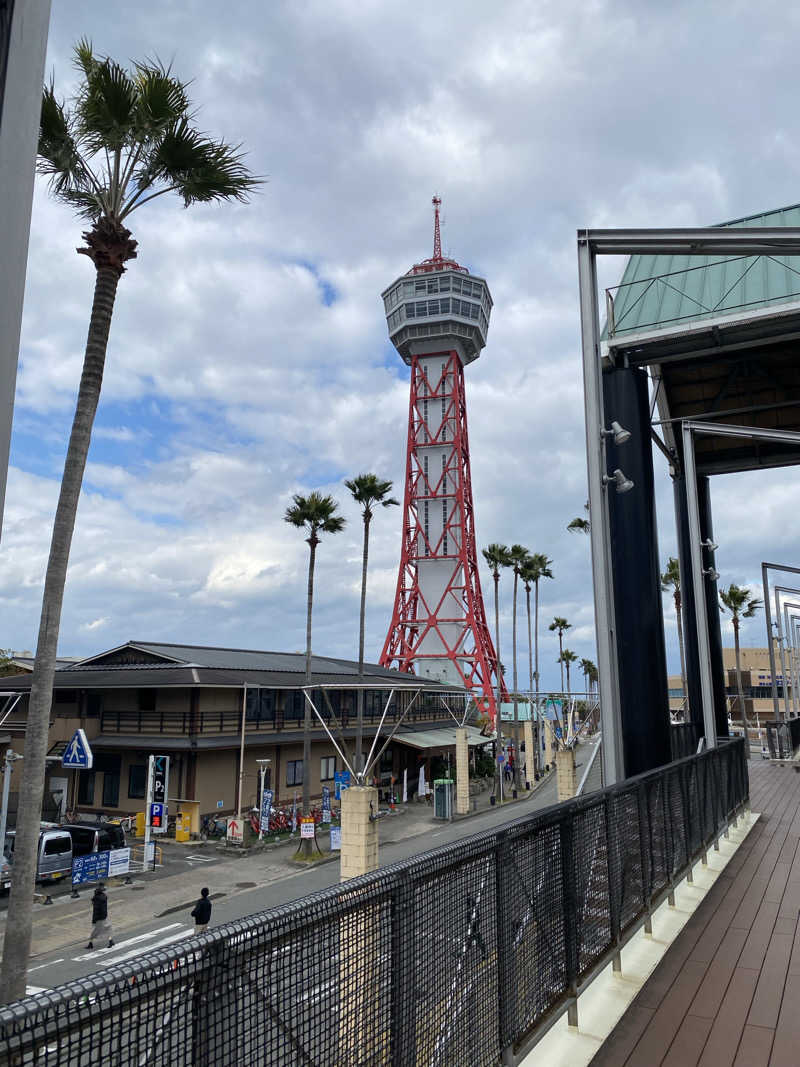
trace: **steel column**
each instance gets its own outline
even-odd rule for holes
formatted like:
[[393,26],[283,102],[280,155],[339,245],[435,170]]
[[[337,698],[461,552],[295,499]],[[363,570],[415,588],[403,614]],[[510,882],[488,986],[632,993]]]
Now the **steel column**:
[[578,252],[587,464],[593,587],[598,665],[598,684],[603,740],[603,782],[609,786],[625,777],[622,741],[622,729],[615,629],[613,615],[614,600],[607,495],[602,480],[606,472],[603,430],[605,426],[602,394],[596,264],[594,251],[585,231],[578,232]]
[[691,424],[687,422],[682,424],[683,453],[692,569],[692,578],[695,602],[695,623],[697,640],[704,732],[707,747],[715,747],[717,742],[708,625],[708,617],[703,569],[698,496],[693,431]]
[[[729,736],[725,677],[722,644],[721,623],[719,607],[720,602],[717,581],[707,573],[703,575],[708,613],[707,624],[712,687],[717,739]],[[697,486],[700,534],[701,540],[705,542],[714,541],[710,492],[710,478],[706,475],[699,475],[697,479]],[[708,563],[706,570],[711,569],[714,563],[713,553],[706,547],[704,561]]]
[[697,633],[695,625],[694,563],[691,551],[685,474],[674,477],[673,486],[681,582],[682,616],[686,670],[686,697],[688,708],[687,720],[695,724],[698,738],[705,735],[702,701]]

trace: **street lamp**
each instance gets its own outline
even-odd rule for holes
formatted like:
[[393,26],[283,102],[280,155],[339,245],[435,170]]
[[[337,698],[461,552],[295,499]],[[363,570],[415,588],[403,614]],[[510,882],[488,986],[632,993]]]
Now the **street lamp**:
[[14,761],[24,758],[20,754],[16,753],[10,748],[6,750],[4,759],[3,774],[2,805],[0,809],[0,858],[5,852],[5,844],[7,820],[10,784]]

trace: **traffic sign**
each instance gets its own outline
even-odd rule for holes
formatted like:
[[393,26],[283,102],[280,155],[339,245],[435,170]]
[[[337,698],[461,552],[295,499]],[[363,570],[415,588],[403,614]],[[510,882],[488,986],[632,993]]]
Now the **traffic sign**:
[[149,812],[150,816],[149,822],[153,833],[164,833],[166,830],[166,812],[165,805],[160,802],[155,802],[150,804]]
[[239,842],[240,844],[243,840],[243,823],[235,815],[228,818],[227,827],[227,832],[226,836],[228,841]]
[[169,765],[169,757],[165,755],[155,755],[150,757],[153,762],[152,793],[152,802],[167,805],[168,793]]
[[315,838],[315,823],[313,817],[303,817],[300,824],[301,832],[301,839]]
[[77,729],[65,748],[62,758],[62,767],[74,769],[89,770],[93,768],[93,754],[85,733],[83,729]]
[[350,772],[345,770],[346,771],[337,771],[334,776],[335,786],[335,795],[336,799],[340,799],[341,795],[341,791],[350,787]]

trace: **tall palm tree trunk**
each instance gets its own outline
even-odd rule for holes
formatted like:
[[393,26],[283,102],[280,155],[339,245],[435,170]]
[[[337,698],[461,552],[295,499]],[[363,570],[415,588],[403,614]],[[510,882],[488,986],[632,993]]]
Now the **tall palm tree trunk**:
[[29,700],[25,741],[25,756],[19,793],[20,818],[17,826],[11,887],[0,977],[0,1003],[8,1003],[25,995],[27,968],[32,935],[33,885],[35,880],[53,685],[65,582],[82,481],[91,439],[91,433],[101,389],[108,338],[120,272],[112,267],[97,267],[93,302],[82,373],[56,513],[46,573],[35,663]]
[[[313,530],[308,540],[310,548],[307,595],[306,669],[305,674],[305,684],[310,687],[312,675],[312,618],[315,556],[318,539]],[[304,702],[302,811],[304,816],[310,815],[311,738],[311,707],[307,698]],[[299,854],[308,857],[313,853],[312,839],[301,838]]]
[[[539,639],[538,635],[539,615],[539,579],[537,578],[535,582],[534,591],[534,667],[535,689],[536,715],[537,733],[544,728],[543,723],[539,718]],[[536,765],[538,768],[541,757],[541,740],[537,736],[536,743]]]
[[561,690],[563,695],[564,689],[564,665],[562,657],[563,657],[563,634],[559,629],[558,633],[559,639],[559,658],[561,674]]
[[519,753],[520,749],[519,734],[518,678],[517,669],[517,608],[518,574],[515,566],[513,592],[513,610],[512,633],[513,648],[512,652],[514,696],[514,756],[513,779],[514,796],[516,796],[519,789]]
[[681,677],[684,705],[685,713],[688,712],[688,699],[684,640],[681,611],[682,605],[682,600],[680,590],[676,589],[674,593],[674,600],[676,611],[676,615],[678,634],[679,650],[681,669]]
[[[749,757],[749,726],[745,710],[742,682],[741,678],[740,655],[739,628],[739,619],[734,614],[733,623],[735,642],[735,650],[737,689],[740,712],[744,729],[746,744],[746,750]],[[784,686],[786,683],[786,679],[784,679]]]
[[[495,569],[494,576],[495,637],[496,653],[496,686],[497,690],[496,701],[496,717],[497,749],[494,756],[499,755],[502,751],[502,723],[501,704],[502,688],[500,658],[499,620],[499,572]],[[500,766],[495,757],[496,794],[499,802],[502,798],[502,777]]]
[[[363,687],[364,679],[365,614],[368,562],[369,532],[369,518],[365,516],[364,525],[362,568],[362,579],[360,609],[359,653],[359,685]],[[365,694],[363,688],[359,688],[357,699],[357,723],[356,738],[355,769],[357,773],[362,773],[363,747],[364,706]]]
[[[530,586],[526,583],[526,600],[529,668],[529,716],[531,723],[531,736],[533,736],[533,707],[531,702],[533,698],[533,656],[531,618]],[[533,781],[535,770],[535,752],[526,751],[526,781]]]

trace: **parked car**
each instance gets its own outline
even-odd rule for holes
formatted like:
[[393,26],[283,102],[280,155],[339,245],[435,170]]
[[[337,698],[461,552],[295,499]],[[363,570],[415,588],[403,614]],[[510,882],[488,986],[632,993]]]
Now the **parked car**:
[[73,856],[83,856],[91,853],[126,848],[125,832],[119,824],[105,823],[97,824],[75,823],[62,824],[60,828],[71,836]]
[[[71,877],[73,850],[72,838],[66,831],[57,826],[42,826],[39,837],[36,881],[58,880],[67,876]],[[11,830],[6,833],[1,886],[6,891],[10,886],[10,866],[13,862],[13,854],[17,831]]]

